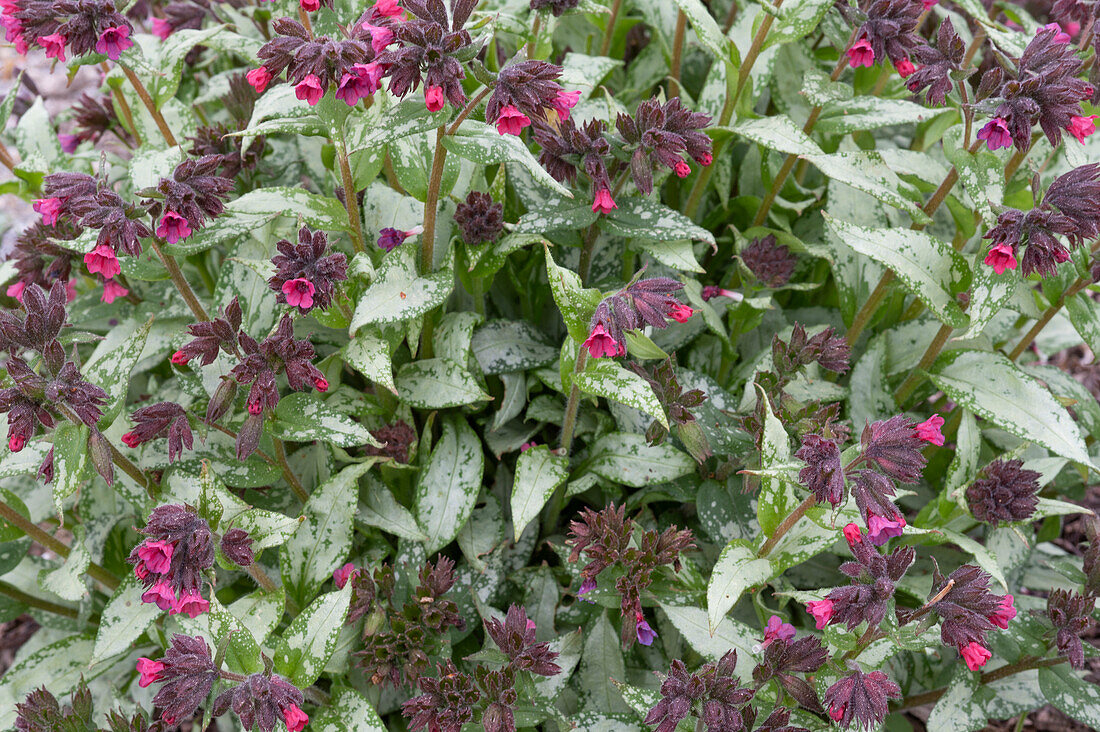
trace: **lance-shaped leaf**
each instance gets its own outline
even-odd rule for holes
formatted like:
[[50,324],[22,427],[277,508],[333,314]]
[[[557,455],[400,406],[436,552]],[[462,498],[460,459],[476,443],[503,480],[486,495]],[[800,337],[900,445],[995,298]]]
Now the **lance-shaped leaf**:
[[484,467],[484,457],[479,437],[461,416],[449,415],[443,422],[441,437],[433,449],[426,468],[421,473],[416,492],[416,513],[418,521],[428,538],[424,545],[430,555],[454,539],[471,514],[481,489]]
[[273,658],[275,671],[300,688],[306,688],[317,680],[335,649],[349,609],[352,583],[348,583],[342,590],[321,595],[297,616],[276,644]]
[[324,441],[345,448],[366,445],[381,446],[368,430],[348,415],[337,412],[313,394],[301,392],[281,398],[275,410],[275,418],[270,425],[274,436],[286,440],[298,442]]
[[512,491],[511,504],[514,533],[517,541],[525,528],[540,512],[556,488],[566,481],[569,474],[569,458],[555,454],[546,445],[539,445],[528,449],[521,453],[517,461]]
[[536,181],[567,198],[573,198],[572,192],[549,175],[521,139],[513,135],[500,135],[497,130],[486,124],[472,120],[466,120],[454,135],[443,136],[443,145],[453,153],[472,162],[483,165],[495,165],[506,162],[513,162],[522,165]]
[[593,447],[590,470],[608,481],[633,487],[638,487],[671,481],[690,473],[695,469],[695,461],[689,455],[666,443],[654,446],[648,445],[644,436],[636,433],[612,433],[601,438]]
[[737,602],[744,591],[750,587],[767,582],[773,575],[771,563],[766,559],[757,557],[755,549],[745,540],[733,539],[723,550],[713,568],[707,591],[708,621],[711,629],[717,628],[723,617]]

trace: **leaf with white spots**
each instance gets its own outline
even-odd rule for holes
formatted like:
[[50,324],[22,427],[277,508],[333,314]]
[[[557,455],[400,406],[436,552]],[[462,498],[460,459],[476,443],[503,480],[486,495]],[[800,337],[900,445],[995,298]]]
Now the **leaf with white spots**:
[[1039,669],[1039,684],[1046,701],[1075,719],[1093,728],[1100,728],[1100,686],[1086,681],[1082,678],[1066,664]]
[[773,575],[771,563],[766,559],[757,557],[755,549],[745,540],[733,539],[723,550],[713,568],[707,591],[708,622],[711,628],[717,628],[726,614],[737,602],[746,589],[767,582]]
[[214,649],[227,639],[225,662],[229,670],[236,673],[250,674],[261,672],[264,668],[260,646],[246,626],[223,606],[215,596],[210,598],[209,611],[194,618],[179,617],[178,621],[184,633],[191,636],[203,636]]
[[946,109],[932,109],[908,100],[883,98],[874,96],[860,96],[826,107],[815,128],[828,134],[841,135],[856,131],[876,129],[893,125],[915,124],[945,113]]
[[91,555],[85,543],[86,531],[84,525],[78,525],[74,528],[70,554],[58,568],[52,570],[44,569],[39,573],[38,583],[41,588],[67,601],[74,602],[81,600],[87,593],[86,577],[85,573],[91,561]]
[[366,525],[375,527],[399,537],[423,543],[428,538],[420,528],[411,512],[394,498],[389,488],[380,481],[368,474],[364,501],[359,504],[356,520]]
[[714,17],[701,0],[673,0],[690,22],[699,40],[716,58],[716,63],[723,63],[728,59],[730,42],[725,36]]
[[801,157],[813,164],[829,179],[844,183],[856,189],[866,193],[887,204],[904,211],[917,223],[927,224],[932,222],[914,201],[902,194],[900,190],[904,184],[890,168],[878,152],[871,150],[854,152],[837,152],[829,154],[803,155]]
[[553,363],[558,357],[558,348],[548,345],[545,341],[545,337],[532,325],[523,321],[491,321],[478,328],[473,337],[472,344],[473,353],[485,375],[498,375],[504,373],[529,370]]
[[[759,499],[757,503],[757,514],[761,532],[766,535],[771,535],[779,524],[799,504],[799,499],[789,481],[782,477],[762,477],[760,481]],[[789,442],[789,437],[782,423],[773,413],[770,401],[764,408],[764,422],[761,446],[761,468],[767,469],[792,462],[793,457]],[[762,388],[757,385],[758,398],[767,402],[768,398]]]
[[768,149],[792,155],[820,155],[822,152],[819,146],[796,124],[788,117],[781,115],[773,116],[740,122],[732,129],[734,133]]
[[275,410],[275,418],[268,424],[273,435],[284,440],[296,442],[322,441],[346,448],[367,445],[381,447],[366,428],[347,415],[339,413],[320,400],[315,394],[299,392],[281,398]]
[[583,373],[574,375],[573,382],[582,392],[614,401],[637,409],[657,420],[667,429],[669,425],[664,409],[649,383],[637,374],[624,368],[612,359],[589,359],[586,369]]
[[144,603],[141,599],[145,587],[131,572],[127,574],[102,610],[94,648],[90,663],[94,664],[129,650],[134,643],[162,613],[155,603]]
[[975,350],[957,350],[942,354],[931,369],[930,379],[954,401],[1019,438],[1043,446],[1056,454],[1086,465],[1092,463],[1078,426],[1066,410],[1049,391],[1002,354]]
[[52,434],[54,454],[53,462],[54,476],[51,484],[54,507],[60,522],[63,523],[63,502],[79,489],[90,472],[89,452],[88,445],[89,429],[82,424],[64,422],[56,426]]
[[233,517],[231,522],[234,527],[246,530],[253,541],[252,547],[254,551],[281,545],[292,537],[302,521],[301,517],[290,517],[280,513],[263,509],[251,508],[240,513]]
[[428,538],[425,544],[428,555],[433,553],[453,540],[468,519],[475,505],[482,486],[484,466],[484,456],[479,438],[463,417],[450,414],[443,422],[441,437],[434,447],[426,467],[420,475],[416,491],[416,515],[419,524]]
[[344,356],[349,364],[372,381],[385,387],[395,394],[397,390],[394,380],[392,359],[389,344],[375,328],[360,327],[344,349]]
[[588,337],[590,319],[603,296],[598,290],[583,288],[579,277],[574,271],[556,265],[548,246],[544,247],[547,267],[547,274],[553,296],[571,337],[580,344]]
[[639,238],[634,240],[634,245],[646,252],[659,262],[676,270],[687,272],[706,272],[699,263],[695,255],[694,248],[691,241],[683,239],[668,241],[656,241]]
[[526,144],[517,135],[501,134],[491,126],[468,118],[454,135],[448,135],[443,138],[443,144],[451,152],[474,163],[482,165],[498,165],[505,162],[513,162],[522,165],[536,181],[567,198],[573,198],[572,193],[549,174],[536,159]]
[[87,381],[101,387],[107,392],[108,398],[100,424],[110,424],[122,409],[130,383],[130,376],[143,351],[154,320],[152,316],[142,324],[137,321],[131,321],[112,329],[105,340],[99,344],[83,369],[84,376]]
[[632,433],[612,433],[600,438],[592,449],[590,470],[605,479],[614,483],[635,487],[668,482],[689,474],[695,469],[695,462],[690,456],[666,442],[655,446],[648,445],[643,435]]
[[490,400],[491,396],[484,391],[475,376],[451,359],[434,358],[416,361],[403,365],[399,370],[396,381],[399,395],[406,404],[424,409],[441,409],[468,405]]
[[353,584],[349,582],[342,590],[321,595],[297,616],[276,644],[273,657],[275,671],[300,688],[306,688],[317,680],[335,649],[348,612]]
[[358,495],[358,479],[372,467],[372,462],[351,464],[315,490],[303,509],[304,520],[295,533],[285,544],[280,553],[283,583],[289,595],[302,605],[309,601],[320,586],[345,559],[351,546],[353,518]]
[[353,336],[360,327],[369,324],[394,323],[404,322],[442,305],[453,290],[454,275],[452,266],[445,266],[439,270],[425,276],[418,275],[411,256],[415,251],[412,246],[407,249],[403,246],[386,257],[378,273],[378,279],[361,295],[355,308],[349,330]]
[[517,540],[529,523],[536,518],[556,488],[566,481],[569,475],[569,462],[568,458],[555,454],[546,445],[538,445],[521,453],[517,461],[512,490],[511,505],[514,533]]
[[768,33],[765,48],[785,43],[789,43],[801,40],[816,29],[829,9],[834,4],[829,0],[795,0],[783,4],[779,11],[779,18]]
[[759,642],[761,635],[759,631],[735,619],[723,617],[713,629],[710,627],[706,610],[688,605],[679,605],[661,601],[660,606],[673,625],[695,651],[711,662],[717,662],[727,651],[735,650],[738,655],[737,674],[745,678],[751,675],[755,663],[753,649]]
[[89,682],[110,668],[110,664],[102,664],[89,669],[89,662],[96,641],[91,631],[77,635],[71,635],[25,656],[5,672],[0,681],[0,729],[13,729],[16,717],[16,703],[22,703],[30,692],[40,687],[47,687],[56,696],[64,695],[76,687],[82,677]]
[[857,252],[889,267],[910,292],[920,299],[940,321],[954,328],[966,327],[968,320],[956,301],[954,293],[964,288],[969,279],[969,268],[964,258],[949,245],[924,232],[905,229],[870,229],[837,219],[823,213],[828,227],[838,238]]
[[597,220],[598,214],[591,209],[591,202],[561,201],[556,199],[528,211],[518,220],[513,230],[513,234],[524,234],[541,235],[553,231],[578,231],[586,228]]
[[619,634],[609,621],[606,612],[601,614],[590,628],[584,643],[584,652],[581,659],[579,677],[581,690],[586,702],[586,707],[605,713],[618,713],[630,710],[613,684],[612,679],[619,680],[625,678],[626,674]]
[[349,687],[338,687],[329,702],[318,715],[310,720],[309,727],[314,732],[387,732],[387,728],[370,702],[358,691]]
[[618,207],[606,215],[601,222],[601,228],[608,233],[630,238],[662,242],[689,240],[702,241],[714,247],[715,242],[713,234],[695,223],[685,215],[668,207],[653,198],[633,196],[635,197],[622,197],[616,201]]

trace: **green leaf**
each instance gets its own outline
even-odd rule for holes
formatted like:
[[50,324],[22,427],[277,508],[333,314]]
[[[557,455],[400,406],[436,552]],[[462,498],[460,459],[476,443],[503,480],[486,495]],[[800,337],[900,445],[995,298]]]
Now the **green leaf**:
[[765,148],[792,155],[819,155],[823,152],[814,141],[796,124],[788,117],[781,114],[769,117],[739,122],[732,130],[736,134],[758,144]]
[[1039,684],[1044,696],[1045,700],[1075,719],[1093,728],[1100,728],[1100,687],[1084,680],[1066,664],[1039,669]]
[[558,358],[558,349],[545,343],[545,338],[535,327],[524,321],[489,321],[476,330],[472,340],[473,355],[477,360],[484,374],[491,375],[530,370],[553,363]]
[[321,441],[346,448],[367,445],[381,447],[368,430],[349,416],[336,411],[311,393],[299,392],[281,398],[275,410],[275,417],[269,424],[275,437],[285,440],[297,442]]
[[[618,207],[606,215],[601,222],[601,227],[605,232],[633,239],[639,239],[658,242],[668,242],[682,240],[693,240],[702,241],[714,247],[715,241],[712,233],[694,223],[690,218],[666,206],[655,199],[646,197],[624,197],[617,200]],[[691,271],[703,271],[694,267]]]
[[472,513],[481,489],[484,467],[484,456],[479,438],[463,417],[453,414],[444,419],[441,436],[432,451],[426,467],[420,475],[416,491],[416,517],[428,538],[425,543],[427,555],[433,553],[453,540]]
[[942,354],[932,367],[930,377],[952,400],[1021,439],[1031,441],[1073,461],[1089,465],[1091,460],[1077,425],[1062,405],[1042,386],[1002,354],[973,350],[957,350]]
[[226,649],[225,663],[232,672],[248,674],[260,672],[264,667],[260,646],[247,627],[223,606],[215,596],[210,598],[209,612],[192,619],[179,618],[179,622],[184,632],[192,636],[203,635],[215,651],[225,639],[229,639]]
[[[931,219],[911,200],[903,195],[899,190],[903,184],[876,150],[852,152],[837,152],[830,154],[802,155],[802,157],[813,164],[826,176],[832,180],[844,183],[866,193],[887,204],[907,212],[916,223],[925,224],[931,223]],[[955,253],[959,260],[963,261],[960,254]]]
[[358,495],[358,479],[372,467],[372,462],[351,464],[314,491],[303,510],[304,520],[295,533],[285,544],[280,553],[283,583],[290,595],[302,605],[309,601],[320,586],[345,559],[351,546],[353,518]]
[[396,394],[397,390],[393,374],[393,366],[389,344],[376,329],[360,327],[344,349],[344,355],[349,364],[376,384],[380,384]]
[[[410,98],[392,105],[385,109],[376,117],[370,116],[369,110],[367,123],[346,123],[346,143],[350,154],[362,151],[379,149],[388,142],[433,130],[448,121],[451,114],[449,107],[435,114],[425,107],[423,101]],[[349,115],[349,122],[357,122],[358,118]]]
[[407,363],[400,368],[397,377],[397,388],[402,400],[412,406],[424,409],[441,409],[468,405],[491,400],[491,396],[484,391],[474,376],[456,362],[441,358],[434,358]]
[[144,586],[131,572],[127,574],[102,610],[94,648],[90,661],[92,665],[129,650],[134,643],[162,613],[155,603],[143,603],[141,597],[144,591]]
[[253,547],[254,551],[282,545],[294,535],[302,521],[302,517],[289,517],[283,514],[258,508],[251,508],[240,513],[231,519],[231,524],[248,532],[253,541]]
[[893,125],[919,123],[949,111],[944,109],[932,109],[907,100],[885,98],[873,96],[859,96],[827,107],[816,125],[815,129],[830,135],[842,135],[861,130],[872,130]]
[[105,671],[110,666],[105,664],[93,669],[88,668],[95,641],[91,631],[77,635],[71,635],[27,655],[6,671],[0,682],[0,729],[13,729],[16,717],[16,704],[24,701],[27,694],[40,687],[47,687],[56,696],[67,694],[77,685],[82,677],[88,682]]
[[598,214],[592,210],[590,203],[555,200],[551,202],[531,209],[518,220],[513,230],[513,234],[536,234],[540,236],[553,231],[580,231],[592,225],[598,219]]
[[546,445],[537,445],[521,453],[517,461],[511,496],[511,507],[515,538],[518,542],[520,536],[529,523],[536,518],[557,487],[563,484],[569,477],[569,459],[555,454]]
[[359,297],[348,332],[353,336],[362,325],[403,322],[436,308],[445,302],[454,287],[454,275],[452,266],[446,266],[435,272],[425,275],[417,275],[411,256],[415,250],[410,247],[408,253],[403,252],[397,256],[391,255],[386,258],[378,274],[378,279]]
[[688,19],[699,40],[715,57],[717,63],[722,63],[729,58],[729,47],[730,43],[714,18],[701,0],[675,0],[676,4]]
[[348,583],[342,590],[321,595],[296,617],[277,643],[273,656],[275,671],[300,688],[306,688],[317,680],[335,649],[348,612],[351,597],[352,583]]
[[969,269],[964,259],[949,245],[924,232],[905,229],[871,229],[845,222],[823,213],[827,226],[840,239],[857,252],[889,267],[909,291],[921,300],[940,321],[954,328],[966,327],[968,320],[956,301],[954,293],[965,287],[969,278]]
[[760,631],[741,622],[725,616],[712,628],[709,623],[706,610],[688,605],[677,605],[661,601],[660,605],[665,614],[691,647],[710,662],[717,662],[728,650],[735,650],[738,654],[737,674],[745,678],[751,675],[755,655],[752,649],[759,644]]
[[612,679],[619,680],[625,678],[626,674],[619,634],[609,621],[605,612],[593,623],[585,640],[584,651],[580,664],[580,687],[585,702],[585,708],[607,713],[620,713],[629,711],[616,688],[612,684]]
[[39,173],[48,173],[58,167],[64,157],[48,112],[41,97],[38,97],[26,112],[22,114],[14,130],[14,136],[20,160],[16,168],[21,171],[29,171]]
[[151,316],[142,325],[135,321],[112,329],[105,340],[99,344],[84,369],[85,378],[91,383],[101,386],[108,393],[108,401],[101,419],[101,424],[110,424],[117,416],[124,405],[130,383],[130,376],[143,351],[155,317]]
[[214,26],[203,30],[187,29],[175,30],[171,35],[156,46],[158,57],[149,61],[162,73],[155,79],[151,93],[158,105],[177,95],[186,57],[197,45],[208,45],[208,41],[224,32],[225,26]]
[[715,629],[726,614],[737,602],[744,591],[750,587],[767,582],[773,575],[771,563],[767,559],[757,558],[755,549],[747,541],[740,539],[733,539],[723,550],[713,568],[707,591],[708,621],[711,629]]
[[796,0],[792,2],[784,3],[779,14],[779,19],[773,26],[768,34],[764,48],[797,41],[804,38],[816,29],[832,4],[829,0]]
[[550,252],[549,247],[544,245],[548,278],[553,295],[571,337],[578,343],[582,343],[588,336],[589,322],[602,297],[598,290],[583,288],[579,276],[570,270],[557,266]]
[[91,555],[85,543],[86,531],[84,525],[77,525],[73,531],[70,553],[59,568],[41,570],[37,581],[41,588],[71,602],[79,601],[87,594],[86,577],[85,573],[91,561]]
[[54,460],[54,478],[51,485],[54,505],[59,522],[63,523],[63,502],[77,491],[84,482],[89,466],[87,442],[90,430],[85,426],[63,421],[53,430]]
[[1100,317],[1097,310],[1097,303],[1089,295],[1088,290],[1068,298],[1065,302],[1065,307],[1071,322],[1087,346],[1095,352],[1100,352]]
[[599,439],[593,448],[589,466],[590,470],[605,479],[614,483],[635,487],[667,482],[689,474],[695,469],[695,462],[690,456],[667,443],[651,446],[647,444],[644,436],[636,433],[611,433]]
[[365,491],[365,502],[359,504],[356,520],[369,526],[373,526],[400,537],[418,542],[425,542],[429,539],[420,528],[411,512],[394,498],[389,488],[381,482],[368,475],[367,485]]
[[639,375],[622,367],[612,359],[589,359],[584,372],[573,375],[573,384],[584,393],[605,398],[635,408],[652,417],[668,429],[669,423],[663,407],[649,383]]
[[451,152],[474,163],[482,165],[498,165],[505,162],[513,162],[523,166],[530,173],[534,180],[567,198],[573,198],[572,192],[552,177],[538,161],[520,138],[514,135],[502,134],[489,125],[474,120],[466,119],[455,134],[443,136],[443,144]]
[[387,732],[387,728],[370,702],[358,691],[349,687],[338,687],[328,704],[319,715],[310,720],[310,728],[315,732]]
[[693,245],[691,241],[684,239],[672,241],[653,241],[639,238],[633,240],[633,245],[651,255],[654,259],[663,264],[674,269],[685,272],[705,272],[696,258]]
[[[761,533],[769,537],[776,528],[798,505],[799,499],[790,483],[782,477],[762,477],[757,502],[757,515]],[[790,463],[793,459],[789,442],[789,437],[781,421],[773,414],[771,405],[763,389],[757,385],[758,397],[766,402],[764,410],[765,419],[761,445],[761,467],[766,470]]]

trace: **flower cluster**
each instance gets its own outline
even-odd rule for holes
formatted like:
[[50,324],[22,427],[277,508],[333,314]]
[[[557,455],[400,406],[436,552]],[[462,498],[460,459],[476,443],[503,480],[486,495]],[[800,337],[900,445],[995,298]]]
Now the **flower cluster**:
[[388,683],[395,687],[416,684],[429,665],[429,657],[437,651],[449,628],[465,629],[465,622],[458,614],[456,604],[445,596],[455,582],[454,561],[440,555],[434,563],[425,563],[419,573],[419,583],[410,599],[398,608],[394,601],[394,574],[391,567],[385,566],[376,571],[373,578],[365,571],[356,570],[351,575],[353,598],[348,617],[349,624],[367,615],[363,630],[363,650],[355,653],[359,663],[374,684]]
[[122,442],[133,449],[144,443],[162,437],[167,437],[169,452],[169,462],[173,462],[181,455],[184,445],[188,450],[193,448],[193,436],[186,412],[181,406],[173,402],[162,402],[137,409],[131,415],[131,419],[135,424],[135,429],[123,435]]
[[530,6],[531,10],[539,10],[548,8],[555,17],[559,17],[568,11],[576,8],[579,4],[579,0],[530,0]]
[[915,32],[916,22],[923,8],[921,4],[907,0],[861,0],[858,9],[850,9],[842,4],[838,6],[844,14],[850,16],[848,20],[858,27],[854,35],[856,41],[846,50],[851,68],[863,66],[868,67],[888,57],[902,77],[908,77],[915,69],[908,56],[911,52],[925,43]]
[[[681,441],[698,462],[702,463],[711,453],[706,437],[696,423],[696,418],[691,410],[701,405],[707,398],[705,393],[699,389],[684,390],[676,376],[671,357],[658,364],[651,372],[637,362],[630,362],[630,368],[648,383],[667,413],[670,424],[676,430]],[[649,445],[661,444],[669,431],[658,420],[654,420],[645,434]]]
[[13,0],[5,3],[0,21],[6,30],[6,41],[14,43],[19,53],[26,54],[31,43],[36,44],[45,50],[47,57],[54,58],[63,63],[67,61],[66,48],[76,57],[93,52],[105,55],[112,60],[118,60],[123,52],[135,44],[130,37],[133,29],[129,21],[117,11],[114,0]]
[[626,332],[640,330],[648,325],[660,329],[667,328],[669,318],[679,323],[685,323],[693,314],[693,309],[676,299],[673,294],[684,288],[681,282],[665,277],[655,277],[635,281],[599,303],[590,321],[589,335],[583,345],[594,358],[623,356],[626,352]]
[[871,627],[877,627],[885,618],[898,583],[915,560],[915,550],[911,547],[901,547],[884,556],[867,541],[863,540],[857,535],[850,545],[855,561],[844,562],[839,569],[852,580],[849,584],[830,591],[823,600],[809,602],[806,609],[815,618],[815,627],[822,629],[830,625],[843,624],[851,631],[865,622]]
[[989,523],[1026,521],[1033,515],[1037,506],[1040,473],[1022,468],[1022,460],[996,460],[984,468],[982,477],[973,482],[965,493],[971,512],[978,520]]
[[990,575],[974,565],[963,565],[946,577],[942,575],[934,561],[933,586],[928,598],[933,612],[940,617],[941,629],[941,639],[944,644],[956,648],[970,670],[976,670],[984,665],[993,655],[985,645],[985,635],[995,628],[1006,629],[1009,621],[1017,615],[1012,595],[997,596],[989,591]]
[[347,280],[347,260],[343,253],[336,252],[326,254],[328,247],[327,235],[321,231],[313,232],[307,227],[302,227],[299,232],[297,245],[283,239],[276,243],[279,253],[272,258],[276,273],[268,280],[269,286],[277,293],[277,301],[297,308],[304,314],[316,307],[326,309],[332,304],[337,282]]
[[77,256],[70,250],[57,245],[54,241],[69,241],[76,238],[82,229],[67,220],[59,220],[50,227],[40,222],[32,224],[17,237],[14,250],[10,258],[15,264],[17,279],[4,290],[8,296],[22,302],[24,289],[33,284],[47,291],[58,281],[65,284],[67,301],[75,300],[75,287],[72,281],[72,263]]
[[224,690],[215,699],[211,715],[217,717],[227,713],[231,707],[245,728],[250,730],[258,727],[261,732],[272,732],[281,718],[288,732],[301,732],[310,719],[302,709],[304,698],[302,691],[281,676],[269,673],[254,673],[234,686]]
[[753,673],[753,680],[759,686],[773,679],[793,698],[802,706],[814,712],[823,711],[815,689],[804,678],[795,674],[811,674],[816,672],[825,664],[828,655],[820,640],[814,636],[806,636],[797,639],[794,627],[773,614],[767,625],[764,639],[759,647],[763,654]]
[[32,691],[15,707],[16,717],[14,728],[20,732],[42,732],[58,729],[94,729],[92,695],[82,678],[80,683],[71,695],[69,704],[62,708],[57,698],[44,687]]
[[1072,250],[1100,236],[1100,164],[1089,164],[1075,169],[1056,178],[1036,206],[1027,212],[1009,207],[1000,214],[997,224],[983,236],[993,242],[984,260],[998,274],[1017,267],[1019,248],[1026,245],[1020,264],[1022,273],[1026,276],[1036,272],[1043,276],[1051,275],[1061,263],[1069,259],[1071,253],[1061,242],[1059,237],[1065,237]]
[[503,205],[495,202],[489,194],[474,191],[469,193],[465,201],[457,205],[453,218],[458,225],[463,241],[470,246],[495,242],[503,230]]
[[192,637],[180,634],[174,634],[163,656],[157,661],[146,658],[138,659],[139,685],[144,688],[154,683],[162,683],[153,700],[154,705],[161,709],[161,720],[167,725],[172,726],[193,718],[200,705],[205,701],[219,676],[206,642],[201,636]]
[[774,235],[770,234],[762,238],[755,239],[739,253],[742,262],[758,281],[765,286],[771,288],[780,287],[788,283],[793,273],[797,260],[786,246],[778,244]]
[[710,125],[711,119],[708,115],[683,108],[679,98],[675,97],[662,105],[655,99],[646,100],[639,104],[633,116],[621,114],[616,118],[616,127],[625,142],[624,152],[630,155],[630,172],[637,189],[648,195],[653,189],[653,170],[659,165],[663,165],[674,172],[679,178],[685,178],[692,172],[685,156],[704,166],[711,165],[712,159],[712,140],[700,130]]
[[1055,631],[1055,644],[1059,653],[1067,657],[1071,666],[1078,669],[1084,667],[1084,650],[1081,635],[1091,624],[1091,616],[1095,607],[1096,597],[1091,594],[1082,594],[1062,589],[1056,589],[1049,595],[1046,616]]
[[581,92],[566,92],[557,82],[562,72],[561,67],[543,61],[528,60],[512,64],[501,70],[497,77],[493,92],[486,105],[486,121],[496,125],[499,133],[517,135],[535,119],[546,120],[549,111],[556,113],[556,120],[563,120],[569,117],[570,109],[576,105]]
[[938,106],[945,104],[947,95],[952,89],[956,75],[960,73],[965,51],[965,44],[956,32],[950,18],[945,18],[941,23],[937,32],[935,46],[921,43],[913,49],[912,54],[919,64],[914,72],[907,79],[907,88],[916,95],[925,89],[928,103]]
[[186,160],[177,166],[170,178],[162,178],[155,190],[162,199],[163,209],[156,232],[157,236],[172,244],[187,238],[204,225],[207,218],[217,218],[224,209],[224,200],[233,189],[233,181],[217,173],[223,162],[223,155],[208,155],[201,158]]
[[852,673],[833,684],[825,693],[825,701],[828,707],[828,714],[832,720],[846,729],[855,723],[862,729],[877,728],[884,720],[888,711],[889,699],[901,699],[901,690],[883,671],[874,671],[866,674],[859,668]]
[[200,594],[204,574],[213,567],[216,541],[208,523],[187,506],[170,503],[154,509],[141,533],[148,537],[131,551],[127,561],[134,566],[134,573],[147,589],[142,596],[143,602],[157,604],[159,608],[172,614],[183,613],[193,618],[209,609],[209,602]]
[[133,144],[133,136],[120,122],[113,110],[111,97],[107,95],[93,97],[85,92],[74,105],[72,118],[75,134],[67,135],[59,135],[59,141],[66,152],[72,154],[80,143],[87,142],[99,142],[107,132],[110,132],[126,145]]
[[597,578],[606,569],[616,567],[622,571],[615,584],[621,600],[622,624],[621,637],[623,649],[628,648],[636,641],[649,646],[657,635],[645,619],[642,609],[642,594],[651,583],[654,571],[668,564],[677,572],[681,569],[679,554],[695,547],[692,531],[673,526],[660,531],[654,529],[641,531],[635,547],[630,544],[635,528],[633,520],[626,517],[624,504],[617,508],[612,504],[598,512],[586,507],[580,514],[580,519],[571,521],[567,543],[571,548],[569,562],[577,562],[583,553],[588,562],[581,570],[582,583],[577,593],[580,598],[597,587]]
[[726,652],[718,662],[706,664],[694,673],[689,673],[681,659],[674,660],[661,687],[661,699],[648,713],[644,721],[648,725],[656,725],[657,732],[673,732],[679,723],[690,715],[699,718],[707,729],[714,732],[724,731],[735,732],[751,728],[753,711],[747,705],[754,695],[754,689],[742,686],[735,672],[737,657],[735,650]]

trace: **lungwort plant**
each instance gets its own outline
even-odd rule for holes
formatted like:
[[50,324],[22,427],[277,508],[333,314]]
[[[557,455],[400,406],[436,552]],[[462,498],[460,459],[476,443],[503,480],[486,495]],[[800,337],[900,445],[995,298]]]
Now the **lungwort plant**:
[[[615,731],[977,730],[1051,704],[1083,724],[1100,728],[1096,602],[1100,595],[1098,482],[1100,279],[1099,2],[923,0],[0,0],[2,26],[27,69],[0,105],[3,194],[35,214],[0,264],[0,408],[8,438],[0,450],[0,619],[36,629],[0,678],[0,728],[42,732],[72,730]],[[47,73],[86,85],[71,106],[37,95]]]

